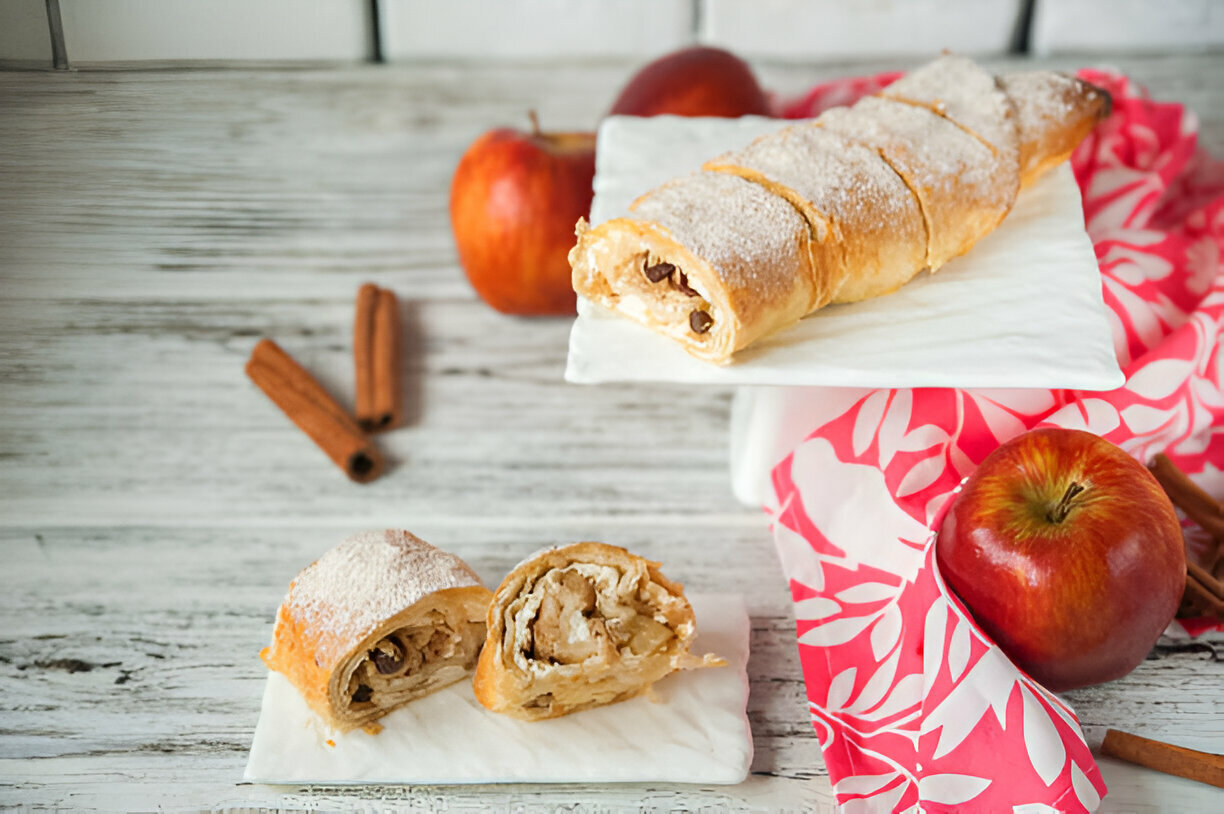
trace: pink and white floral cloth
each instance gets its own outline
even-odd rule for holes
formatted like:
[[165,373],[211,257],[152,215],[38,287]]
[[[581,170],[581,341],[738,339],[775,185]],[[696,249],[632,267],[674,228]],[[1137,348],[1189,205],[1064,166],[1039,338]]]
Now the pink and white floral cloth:
[[[934,533],[959,483],[1001,442],[1039,425],[1086,429],[1108,438],[1144,462],[1162,450],[1211,493],[1224,496],[1224,355],[1220,351],[1224,312],[1224,169],[1196,149],[1197,119],[1180,105],[1155,102],[1123,76],[1086,70],[1079,75],[1113,94],[1113,113],[1076,151],[1071,162],[1083,194],[1085,219],[1099,261],[1105,300],[1126,385],[1109,393],[1048,390],[975,391],[946,389],[830,390],[806,440],[773,469],[774,499],[768,506],[776,544],[795,602],[799,648],[812,718],[842,811],[1092,811],[1107,791],[1071,708],[1013,666],[949,593],[933,560]],[[879,89],[897,77],[897,73],[824,84],[782,110],[786,116],[805,117]]]

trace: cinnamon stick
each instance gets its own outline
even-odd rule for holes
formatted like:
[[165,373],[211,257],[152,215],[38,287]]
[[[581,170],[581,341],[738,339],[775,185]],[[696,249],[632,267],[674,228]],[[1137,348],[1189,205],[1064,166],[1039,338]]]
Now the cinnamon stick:
[[1180,618],[1212,617],[1218,620],[1224,620],[1224,600],[1221,596],[1221,587],[1219,581],[1209,576],[1205,581],[1188,569],[1185,589],[1177,614]]
[[255,347],[245,369],[251,380],[353,480],[360,483],[372,482],[381,472],[383,463],[381,457],[354,420],[326,391],[313,377],[272,340],[262,339]]
[[1224,586],[1203,568],[1193,561],[1187,560],[1187,577],[1199,583],[1214,597],[1220,601],[1224,601]]
[[365,427],[362,417],[369,408],[372,397],[372,367],[370,358],[372,350],[373,317],[378,301],[378,286],[366,283],[359,288],[356,299],[353,329],[353,352],[355,379],[355,412],[359,424]]
[[1224,538],[1224,506],[1213,498],[1178,468],[1164,454],[1157,454],[1149,468],[1173,503],[1184,512],[1186,516],[1206,531],[1209,535],[1218,540]]
[[366,432],[377,432],[389,429],[399,424],[401,419],[401,405],[399,380],[400,356],[399,305],[393,291],[368,283],[359,288],[356,304],[353,348],[356,379],[356,417],[359,424]]
[[1196,751],[1112,729],[1108,729],[1101,748],[1103,754],[1169,774],[1224,788],[1224,755]]
[[1224,542],[1224,505],[1214,499],[1183,472],[1165,455],[1159,453],[1148,466],[1173,504],[1208,533],[1214,544],[1214,550],[1208,551],[1204,567],[1195,562],[1188,547],[1186,586],[1177,615],[1182,618],[1193,617],[1211,617],[1224,622],[1224,584],[1216,575],[1221,567]]

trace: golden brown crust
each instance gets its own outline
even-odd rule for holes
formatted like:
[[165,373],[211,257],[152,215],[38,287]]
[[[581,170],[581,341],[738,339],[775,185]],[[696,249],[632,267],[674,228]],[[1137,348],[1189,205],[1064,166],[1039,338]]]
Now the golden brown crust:
[[285,675],[317,714],[334,729],[346,731],[369,724],[401,705],[470,674],[484,636],[484,620],[491,594],[461,559],[439,550],[404,531],[390,530],[353,536],[301,571],[278,610],[272,644],[259,654],[268,667]]
[[695,618],[681,586],[662,576],[657,564],[615,546],[591,541],[538,552],[511,571],[495,592],[487,617],[487,636],[473,681],[474,696],[487,709],[525,720],[539,720],[628,699],[645,691],[655,682],[677,669],[721,663],[709,655],[702,660],[688,653],[695,633]]
[[1027,188],[1046,172],[1069,158],[1075,149],[1111,111],[1111,97],[1107,91],[1075,77],[1055,72],[1024,72],[1000,76],[1000,85],[1015,105],[1019,132],[1019,152],[1021,187]]
[[947,54],[907,74],[880,91],[876,96],[927,108],[976,138],[1003,161],[1009,169],[1018,162],[1019,136],[1015,103],[1004,90],[999,79],[969,59],[958,55]]

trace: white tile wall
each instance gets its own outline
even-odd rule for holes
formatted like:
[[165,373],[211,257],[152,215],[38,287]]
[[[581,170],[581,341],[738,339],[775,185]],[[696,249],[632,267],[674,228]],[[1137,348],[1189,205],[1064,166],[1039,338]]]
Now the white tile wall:
[[0,62],[12,66],[51,66],[52,51],[45,0],[0,0]]
[[1025,0],[755,0],[702,0],[700,39],[750,57],[831,61],[894,55],[929,55],[945,48],[965,54],[1007,53],[1016,43]]
[[1036,0],[1030,44],[1032,52],[1043,55],[1072,52],[1131,51],[1182,51],[1224,47],[1224,0]]
[[694,0],[437,0],[381,0],[384,55],[389,59],[444,58],[513,58],[653,56],[693,43],[694,36]]
[[[649,58],[699,41],[726,47],[748,58],[825,62],[889,56],[927,56],[944,48],[968,54],[1003,54],[1018,44],[1027,6],[1033,4],[1029,46],[1036,53],[1159,51],[1224,48],[1224,0],[377,0],[383,52],[389,60],[448,59]],[[212,60],[362,61],[374,54],[371,0],[60,0],[69,60],[76,66],[115,61]],[[49,65],[52,57],[45,0],[0,0],[0,68]]]
[[68,56],[72,65],[95,62],[141,60],[301,60],[342,61],[367,59],[372,49],[370,4],[364,0],[60,0]]

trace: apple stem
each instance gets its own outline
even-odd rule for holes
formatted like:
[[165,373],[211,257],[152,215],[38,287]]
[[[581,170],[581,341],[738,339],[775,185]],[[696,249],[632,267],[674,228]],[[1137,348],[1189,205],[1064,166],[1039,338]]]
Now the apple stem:
[[539,136],[541,132],[537,112],[533,109],[528,111],[528,116],[531,123],[532,131],[532,136]]
[[1084,491],[1086,487],[1076,482],[1072,482],[1067,489],[1058,503],[1052,507],[1048,516],[1049,521],[1055,523],[1060,523],[1064,521],[1070,512],[1072,507],[1074,498]]

